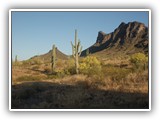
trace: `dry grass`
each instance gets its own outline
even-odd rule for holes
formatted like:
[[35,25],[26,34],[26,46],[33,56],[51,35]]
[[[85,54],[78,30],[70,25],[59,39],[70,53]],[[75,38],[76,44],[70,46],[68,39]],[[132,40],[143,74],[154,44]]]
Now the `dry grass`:
[[[114,61],[110,60],[106,61],[104,60],[105,64],[103,64],[102,69],[102,74],[98,74],[90,76],[81,74],[77,75],[69,75],[69,74],[59,77],[55,75],[50,75],[49,72],[45,72],[45,69],[48,69],[49,65],[33,66],[28,66],[27,68],[23,67],[18,67],[14,66],[12,69],[12,109],[21,108],[29,108],[33,109],[40,108],[46,109],[45,108],[53,109],[58,108],[102,108],[110,109],[133,108],[143,109],[148,108],[149,104],[148,93],[148,70],[140,70],[134,71],[128,67],[130,65],[124,66],[117,66],[117,64],[129,64],[128,60],[120,59]],[[62,68],[62,66],[59,67]]]
[[104,80],[104,82],[103,86],[101,86],[102,89],[107,90],[112,90],[124,92],[134,93],[138,92],[140,93],[144,93],[148,94],[148,74],[146,70],[145,72],[139,73],[131,73],[129,74],[124,78],[120,80],[114,81],[116,80],[112,79],[109,77]]

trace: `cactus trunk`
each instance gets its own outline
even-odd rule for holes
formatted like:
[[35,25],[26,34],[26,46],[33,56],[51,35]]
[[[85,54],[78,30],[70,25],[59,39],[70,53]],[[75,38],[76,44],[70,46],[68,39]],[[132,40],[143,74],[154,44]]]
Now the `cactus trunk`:
[[19,64],[18,63],[18,58],[16,54],[15,59],[15,65]]
[[80,46],[80,39],[77,44],[78,37],[77,34],[77,30],[75,30],[75,45],[72,44],[72,43],[71,41],[72,48],[72,54],[74,58],[75,62],[76,75],[77,74],[79,73],[79,60],[78,59],[80,55],[82,50],[82,46]]
[[54,72],[56,64],[56,48],[54,44],[52,47],[52,55],[51,62],[52,66],[51,64],[52,70],[52,74]]
[[16,54],[15,58],[15,62],[17,62],[18,61],[17,56]]

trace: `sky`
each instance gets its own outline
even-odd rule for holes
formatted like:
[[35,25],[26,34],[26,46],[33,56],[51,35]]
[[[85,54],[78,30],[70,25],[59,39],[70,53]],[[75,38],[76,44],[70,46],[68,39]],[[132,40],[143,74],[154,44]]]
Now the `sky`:
[[72,47],[70,41],[74,42],[75,30],[76,28],[78,32],[78,38],[80,39],[83,50],[94,44],[96,42],[97,36],[99,31],[104,31],[102,32],[108,33],[112,32],[118,27],[121,22],[125,22],[126,23],[136,21],[143,23],[148,27],[148,21],[149,13],[144,11],[139,12],[139,11],[135,12],[131,11],[121,12],[107,12],[109,11],[101,12],[92,12],[66,12],[57,12],[53,11],[48,12],[40,11],[36,12],[30,11],[31,12],[23,11],[13,11],[11,15],[12,20],[11,21],[12,28],[11,30],[12,36],[11,41],[12,39],[12,55],[13,61],[16,55],[17,55],[19,60],[25,60],[30,58],[36,55],[39,55],[47,53],[52,47],[54,43],[58,49],[64,53],[68,55],[72,55]]

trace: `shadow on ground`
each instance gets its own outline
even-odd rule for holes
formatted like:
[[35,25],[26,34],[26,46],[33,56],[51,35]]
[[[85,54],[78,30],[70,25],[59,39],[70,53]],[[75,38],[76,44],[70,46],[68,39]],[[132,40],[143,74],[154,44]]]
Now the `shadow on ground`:
[[148,94],[134,93],[128,93],[113,91],[107,91],[101,90],[97,88],[92,88],[89,86],[84,82],[80,82],[75,85],[58,84],[45,82],[26,82],[28,83],[24,83],[17,85],[12,85],[11,100],[11,105],[12,109],[148,109],[149,107],[149,99]]

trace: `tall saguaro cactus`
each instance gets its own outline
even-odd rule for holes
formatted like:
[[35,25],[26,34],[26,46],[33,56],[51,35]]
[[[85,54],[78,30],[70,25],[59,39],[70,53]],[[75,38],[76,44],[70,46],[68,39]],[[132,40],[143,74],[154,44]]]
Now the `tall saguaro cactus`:
[[52,47],[52,54],[51,61],[52,73],[53,73],[55,68],[56,62],[56,48],[54,44]]
[[75,42],[74,46],[71,40],[72,50],[72,54],[74,58],[75,62],[76,74],[80,73],[79,72],[79,64],[78,57],[81,55],[82,47],[80,44],[80,40],[78,40],[77,31],[76,29],[75,32]]

